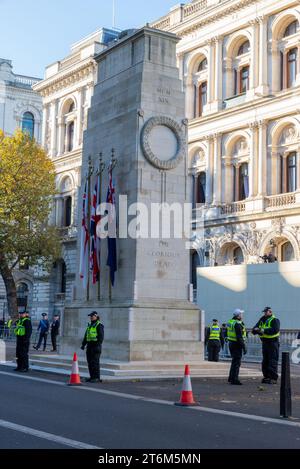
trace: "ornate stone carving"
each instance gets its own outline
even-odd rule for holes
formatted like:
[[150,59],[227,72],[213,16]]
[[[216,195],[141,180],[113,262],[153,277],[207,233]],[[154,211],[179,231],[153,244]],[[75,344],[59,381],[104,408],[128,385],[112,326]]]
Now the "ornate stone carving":
[[[176,168],[180,163],[183,159],[186,143],[185,132],[179,124],[174,120],[168,117],[164,116],[158,116],[156,117],[150,118],[143,128],[141,135],[141,144],[144,155],[149,162],[155,167],[161,170],[171,170]],[[168,160],[163,160],[155,155],[151,148],[150,139],[150,135],[153,129],[160,126],[164,126],[171,130],[175,137],[177,141],[177,149],[175,155]]]

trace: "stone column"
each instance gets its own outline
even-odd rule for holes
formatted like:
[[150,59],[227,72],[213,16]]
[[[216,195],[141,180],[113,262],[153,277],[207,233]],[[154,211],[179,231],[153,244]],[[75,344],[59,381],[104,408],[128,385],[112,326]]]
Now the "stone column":
[[212,195],[213,171],[212,163],[213,159],[213,149],[214,141],[212,136],[210,136],[208,140],[208,155],[207,164],[206,185],[206,203],[207,205],[212,203],[212,199],[213,199]]
[[281,87],[281,73],[280,66],[281,68],[280,52],[278,48],[278,43],[275,39],[272,42],[272,49],[271,47],[272,55],[272,74],[271,72],[272,80],[272,92],[275,92],[280,91]]
[[52,132],[51,135],[51,146],[50,153],[53,158],[57,155],[57,114],[58,100],[56,100],[52,102],[51,107],[51,114],[50,123]]
[[42,131],[42,141],[41,143],[44,148],[46,148],[47,131],[48,119],[48,105],[44,105],[43,108],[43,112]]
[[83,105],[83,89],[79,89],[77,92],[77,118],[75,122],[76,122],[76,134],[75,138],[74,147],[77,148],[81,145],[82,141],[82,131],[83,133],[82,126]]
[[191,76],[187,76],[189,77],[186,77],[185,91],[186,101],[186,115],[188,119],[193,119],[195,116],[195,98],[196,100],[195,93],[195,87]]
[[213,40],[209,40],[207,41],[208,49],[208,78],[207,85],[208,103],[209,105],[213,102],[214,98],[214,78],[215,80],[214,73],[215,68],[214,59],[214,42]]
[[223,38],[224,37],[220,36],[214,39],[215,45],[215,76],[214,85],[215,83],[214,90],[214,102],[211,110],[216,112],[222,109],[223,97]]
[[259,18],[259,81],[257,90],[258,94],[262,95],[266,95],[269,91],[268,80],[268,18],[264,16]]
[[226,99],[232,97],[234,93],[234,77],[233,64],[233,60],[230,58],[226,58],[225,61],[224,70],[226,74],[225,76],[226,88],[226,96],[225,94]]
[[213,191],[213,205],[220,205],[221,201],[221,179],[222,175],[221,158],[221,136],[220,134],[216,134],[215,133],[213,143],[214,141],[214,168]]
[[280,181],[281,177],[280,164],[280,159],[277,151],[273,148],[271,150],[271,173],[272,171],[271,178],[271,195],[276,195],[280,193]]
[[251,53],[250,74],[249,86],[249,90],[248,94],[253,95],[254,95],[254,88],[255,90],[257,84],[257,80],[256,75],[257,77],[258,63],[257,59],[258,43],[258,24],[257,19],[254,20],[249,23],[252,25],[252,34]]
[[258,196],[262,197],[266,195],[266,173],[267,151],[267,125],[265,121],[259,121],[259,141],[258,164]]
[[65,127],[64,118],[59,118],[58,121],[58,155],[62,155],[64,152],[64,143],[65,133],[64,131]]
[[231,203],[233,198],[233,179],[232,175],[233,171],[233,167],[232,163],[231,158],[226,156],[223,163],[224,171],[223,191],[224,195],[224,203],[227,204]]
[[257,122],[254,122],[250,124],[250,131],[251,135],[250,140],[250,150],[249,173],[249,198],[255,197],[256,193],[256,179],[257,155],[257,132],[258,126]]

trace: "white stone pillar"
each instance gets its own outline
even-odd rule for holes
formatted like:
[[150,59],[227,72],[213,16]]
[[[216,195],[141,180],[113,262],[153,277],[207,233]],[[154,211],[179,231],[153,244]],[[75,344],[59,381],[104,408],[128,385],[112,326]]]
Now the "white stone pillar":
[[266,195],[266,179],[267,175],[266,174],[267,152],[267,125],[265,121],[259,121],[259,141],[258,164],[258,196],[262,197]]
[[195,111],[195,98],[196,100],[195,93],[195,87],[193,82],[192,77],[187,77],[186,80],[185,88],[186,104],[186,115],[188,119],[192,119],[196,116]]
[[252,25],[252,33],[251,54],[250,71],[249,88],[248,95],[252,96],[254,95],[254,91],[257,85],[257,78],[258,62],[257,58],[258,46],[258,24],[257,19],[254,20],[249,23]]
[[207,86],[208,100],[208,104],[212,103],[214,99],[214,72],[215,68],[214,57],[214,49],[215,49],[213,40],[209,40],[208,42],[207,40],[208,48],[208,81]]
[[58,101],[56,100],[52,102],[51,107],[51,114],[50,123],[52,132],[51,133],[51,148],[50,153],[53,158],[57,155],[57,105]]
[[214,173],[213,186],[213,205],[220,205],[221,201],[221,179],[222,175],[221,156],[221,135],[219,134],[215,134],[213,142],[214,148],[214,170],[213,175]]
[[272,91],[273,93],[281,90],[281,77],[282,76],[280,66],[281,68],[280,52],[278,48],[278,43],[276,40],[272,40],[272,49],[271,47],[272,54],[272,74],[271,72],[272,80]]
[[223,38],[224,37],[220,36],[214,39],[215,45],[215,76],[214,85],[215,83],[214,90],[214,101],[211,108],[212,112],[216,112],[222,109],[223,97]]
[[58,121],[58,155],[62,155],[64,152],[64,143],[65,133],[64,131],[65,127],[64,120],[63,118],[59,118]]
[[265,95],[269,93],[268,76],[268,18],[264,16],[259,18],[259,81],[257,91],[257,93],[261,95]]
[[213,200],[212,193],[213,173],[213,167],[212,163],[213,159],[213,147],[214,141],[212,136],[210,136],[208,140],[208,155],[207,162],[206,183],[206,203],[207,205],[212,203],[212,198]]
[[43,107],[43,111],[42,130],[42,140],[41,145],[42,143],[43,148],[46,148],[47,131],[48,121],[48,105],[44,105]]
[[271,153],[271,195],[276,195],[280,193],[281,168],[280,162],[280,158],[277,152],[274,148],[272,148]]
[[77,118],[75,122],[76,122],[76,135],[74,145],[75,148],[77,148],[81,145],[82,141],[82,132],[83,134],[82,126],[83,106],[83,89],[79,89],[77,93]]
[[250,150],[249,173],[249,198],[255,197],[256,193],[256,178],[257,156],[257,135],[258,123],[254,122],[250,124],[250,131],[251,135],[250,140]]
[[226,99],[232,97],[234,94],[234,79],[233,60],[230,58],[225,58],[224,69],[225,73],[226,91]]

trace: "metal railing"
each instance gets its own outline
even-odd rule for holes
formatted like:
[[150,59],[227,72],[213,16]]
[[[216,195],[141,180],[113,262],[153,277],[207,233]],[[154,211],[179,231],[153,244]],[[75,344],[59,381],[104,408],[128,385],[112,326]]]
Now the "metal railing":
[[[5,342],[13,344],[16,343],[15,327],[13,327],[9,328],[4,326],[5,327],[0,327],[0,340],[2,340]],[[41,333],[37,331],[33,331],[30,341],[31,351],[33,346],[37,345],[39,338],[40,334]],[[50,331],[48,334],[46,351],[52,349],[51,335]],[[59,337],[61,336],[57,336],[57,350],[59,351],[60,344],[60,340]],[[42,351],[44,343],[44,342],[42,342],[41,349]]]

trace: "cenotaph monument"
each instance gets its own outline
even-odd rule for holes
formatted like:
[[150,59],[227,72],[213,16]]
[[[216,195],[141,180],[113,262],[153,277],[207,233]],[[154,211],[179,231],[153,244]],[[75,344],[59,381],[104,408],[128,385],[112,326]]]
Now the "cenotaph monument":
[[[182,84],[176,64],[176,46],[178,39],[175,35],[146,27],[139,30],[131,30],[121,34],[120,38],[97,56],[98,75],[88,119],[88,127],[85,133],[84,142],[81,191],[83,195],[86,177],[92,165],[95,171],[99,166],[99,152],[103,155],[102,189],[101,200],[106,201],[109,177],[107,169],[110,165],[112,148],[117,162],[113,172],[117,210],[120,206],[119,195],[127,196],[128,207],[141,202],[150,211],[151,203],[178,204],[182,206],[190,201],[191,188],[187,170],[187,122],[185,118],[185,102]],[[105,330],[102,359],[124,362],[199,362],[203,360],[203,345],[201,341],[201,317],[199,309],[190,300],[190,253],[184,238],[176,239],[153,236],[149,232],[149,237],[134,238],[124,236],[117,240],[117,269],[114,287],[109,286],[109,268],[107,264],[107,240],[101,240],[101,265],[100,288],[89,280],[89,293],[78,275],[73,302],[66,307],[64,318],[64,336],[62,340],[62,353],[70,353],[79,347],[88,319],[87,315],[94,310],[99,311]],[[80,198],[78,220],[82,219],[82,203]],[[121,216],[125,215],[126,207],[121,209]],[[80,233],[77,250],[80,251]],[[128,214],[128,223],[133,218]]]

